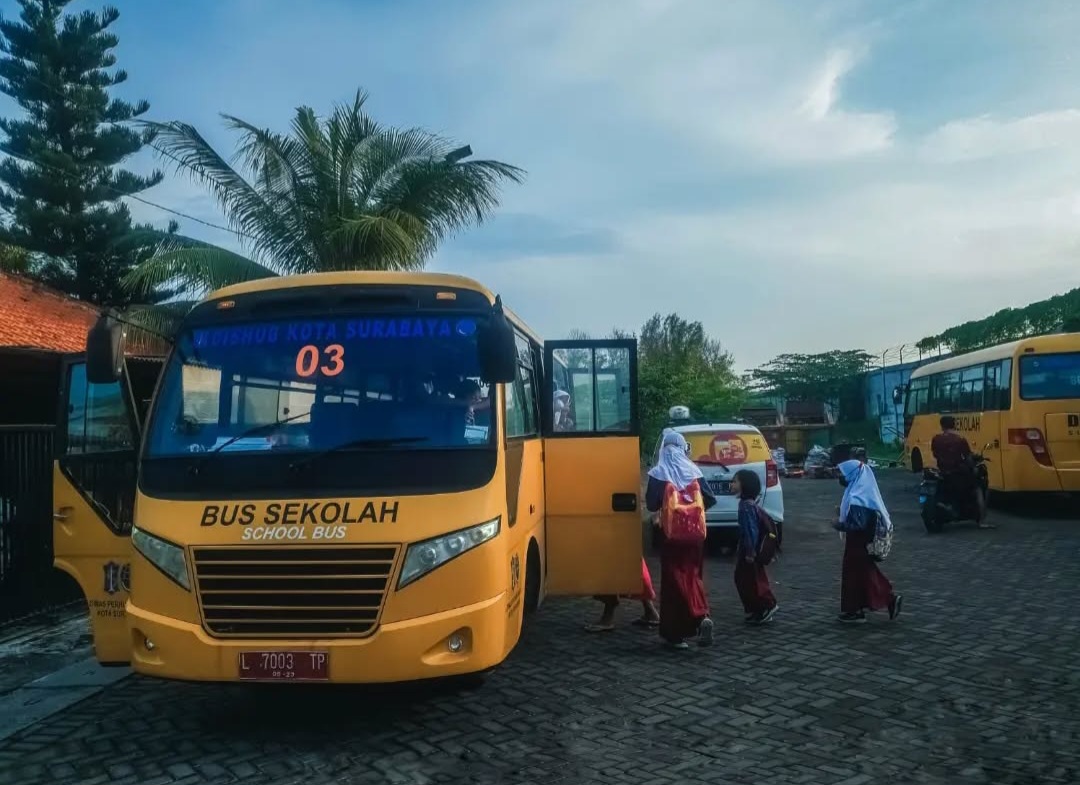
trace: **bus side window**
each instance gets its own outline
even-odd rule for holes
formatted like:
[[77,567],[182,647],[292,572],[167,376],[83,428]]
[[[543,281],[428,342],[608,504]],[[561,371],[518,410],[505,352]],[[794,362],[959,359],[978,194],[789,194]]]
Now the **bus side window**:
[[998,361],[986,365],[986,374],[984,411],[998,411],[1002,409],[1003,393],[1008,394],[1001,387],[1000,377],[1001,365]]
[[931,376],[930,405],[932,410],[943,413],[953,413],[958,411],[961,388],[960,371],[949,371]]
[[520,374],[517,381],[510,383],[506,383],[504,387],[505,397],[505,429],[507,438],[516,438],[526,435],[527,429],[527,418],[524,397],[520,385]]
[[533,370],[519,366],[519,371],[522,387],[526,434],[535,435],[539,433],[539,414],[536,387]]
[[999,405],[1001,410],[1008,410],[1011,405],[1011,383],[1012,359],[1001,360],[999,376],[999,385],[1001,390],[1000,403]]
[[631,427],[631,408],[629,396],[630,353],[625,347],[597,350],[595,360],[597,367],[595,378],[596,389],[595,393],[596,407],[594,429],[600,432],[629,432]]
[[984,380],[985,370],[983,365],[963,369],[961,373],[960,398],[958,402],[958,410],[972,412],[982,411],[984,407]]
[[537,435],[540,429],[535,368],[532,346],[526,338],[519,333],[515,335],[518,354],[517,383],[521,399],[523,430],[522,435],[529,436]]
[[107,384],[89,384],[86,379],[86,367],[84,362],[70,366],[68,381],[69,386],[66,449],[67,455],[131,449],[135,443],[127,410],[123,400],[123,389],[119,381]]
[[929,409],[928,405],[930,377],[923,377],[910,382],[905,412],[906,416],[913,416],[927,413]]
[[554,398],[547,404],[552,406],[552,417],[553,429],[558,432],[571,431],[575,415],[572,398],[573,392],[565,359],[570,353],[566,350],[561,350],[552,355],[552,366],[550,370],[554,383]]

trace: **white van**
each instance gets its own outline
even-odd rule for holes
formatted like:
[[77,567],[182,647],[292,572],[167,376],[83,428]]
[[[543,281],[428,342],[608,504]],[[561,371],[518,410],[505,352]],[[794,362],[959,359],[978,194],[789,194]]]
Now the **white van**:
[[[681,433],[690,445],[690,457],[701,470],[712,491],[717,497],[717,504],[707,512],[706,520],[711,536],[718,535],[724,540],[734,542],[737,536],[737,516],[739,499],[731,495],[730,482],[738,470],[747,469],[754,471],[761,478],[762,492],[759,503],[775,522],[780,535],[784,517],[783,491],[777,467],[763,434],[754,426],[743,423],[710,423],[672,426],[672,430]],[[658,438],[654,454],[654,465],[659,454],[660,442]]]

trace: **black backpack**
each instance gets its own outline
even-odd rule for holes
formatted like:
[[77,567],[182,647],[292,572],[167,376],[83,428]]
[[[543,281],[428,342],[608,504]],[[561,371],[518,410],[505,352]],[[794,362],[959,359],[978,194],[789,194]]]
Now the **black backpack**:
[[760,505],[755,504],[758,517],[759,535],[759,542],[755,560],[760,566],[767,566],[773,563],[780,551],[780,539],[776,524],[764,509]]

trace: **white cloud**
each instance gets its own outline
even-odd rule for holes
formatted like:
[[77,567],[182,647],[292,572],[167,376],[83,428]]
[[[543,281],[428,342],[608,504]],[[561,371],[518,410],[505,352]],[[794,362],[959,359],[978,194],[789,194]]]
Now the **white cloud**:
[[855,63],[851,53],[846,50],[837,50],[829,54],[819,75],[814,82],[803,106],[804,111],[812,121],[823,121],[836,106],[839,98],[839,82],[853,67]]
[[1074,156],[1080,153],[1080,109],[1073,108],[1044,112],[1003,121],[989,116],[956,120],[946,123],[928,136],[922,147],[922,153],[930,161],[948,163],[984,160],[1035,152],[1058,151]]
[[[434,267],[470,274],[504,293],[509,304],[551,337],[578,326],[597,333],[615,326],[635,328],[652,312],[674,310],[702,322],[736,351],[741,365],[755,365],[782,351],[820,351],[845,342],[875,349],[918,339],[952,324],[1076,286],[1080,219],[1080,60],[1072,60],[1072,7],[1017,18],[1012,0],[990,0],[975,6],[934,1],[887,4],[856,0],[551,0],[543,3],[488,0],[421,13],[411,1],[372,11],[333,0],[312,0],[310,13],[246,14],[239,5],[214,26],[219,55],[191,58],[187,42],[159,42],[183,68],[170,71],[154,105],[169,117],[189,118],[229,150],[214,113],[224,109],[283,130],[301,99],[322,110],[351,93],[358,81],[372,90],[372,111],[388,122],[426,125],[469,142],[479,155],[499,157],[528,169],[526,185],[507,189],[502,212],[527,214],[556,234],[612,238],[603,252],[567,244],[556,254],[538,254],[536,238],[515,241],[512,221],[495,222],[473,233],[502,232],[484,255],[469,252],[468,237],[447,246]],[[146,196],[216,222],[222,219],[200,187],[173,177]],[[222,233],[189,227],[196,235],[219,241]],[[934,41],[940,29],[973,33]]]
[[695,145],[705,156],[719,151],[751,157],[759,167],[791,163],[814,163],[855,158],[891,147],[896,123],[890,113],[859,111],[845,107],[842,93],[843,79],[857,63],[856,50],[866,47],[863,29],[837,34],[824,27],[829,17],[775,2],[755,3],[699,0],[556,2],[534,5],[524,16],[516,3],[499,26],[516,60],[510,79],[530,79],[532,91],[586,90],[598,98],[590,111],[626,114]]
[[[562,3],[555,0],[498,23],[514,61],[498,78],[530,89],[519,101],[498,90],[499,121],[542,103],[545,117],[571,118],[579,155],[594,171],[578,180],[534,178],[527,199],[540,210],[545,202],[568,214],[596,216],[622,241],[615,256],[508,259],[506,275],[487,267],[519,300],[536,301],[540,329],[634,327],[653,310],[678,309],[730,342],[747,365],[783,351],[825,350],[844,340],[875,349],[919,339],[954,323],[1052,294],[1078,284],[1075,262],[1080,246],[1080,90],[1063,91],[1060,73],[1032,72],[1024,82],[1025,106],[1041,93],[1055,103],[1012,119],[949,117],[936,123],[891,109],[888,92],[848,89],[874,65],[895,71],[891,84],[926,94],[934,84],[907,85],[903,70],[917,62],[920,30],[912,27],[888,64],[875,63],[880,41],[898,33],[889,20],[875,20],[863,12],[811,13],[804,4],[770,2]],[[668,206],[671,178],[685,182],[696,196]],[[1001,90],[986,94],[987,110],[1017,104],[1015,94]],[[613,129],[652,142],[637,150],[603,134]],[[952,78],[948,62],[932,70],[934,81]],[[862,106],[848,94],[875,97],[873,106]],[[962,45],[954,55],[967,68]]]

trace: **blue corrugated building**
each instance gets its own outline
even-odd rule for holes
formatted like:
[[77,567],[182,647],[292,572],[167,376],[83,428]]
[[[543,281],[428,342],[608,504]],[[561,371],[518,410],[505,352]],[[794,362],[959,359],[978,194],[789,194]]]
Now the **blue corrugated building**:
[[948,355],[940,356],[925,356],[920,359],[886,366],[867,372],[864,378],[864,392],[867,418],[878,423],[879,437],[883,443],[890,444],[904,441],[904,417],[903,404],[893,404],[893,392],[896,387],[907,384],[913,371],[920,366],[943,359]]

